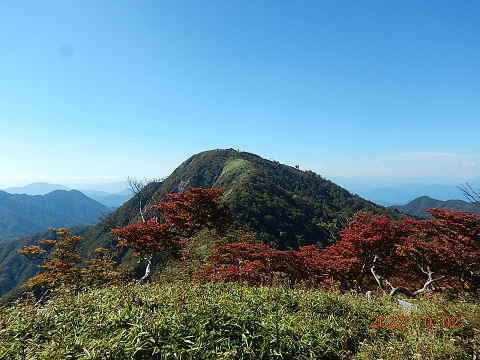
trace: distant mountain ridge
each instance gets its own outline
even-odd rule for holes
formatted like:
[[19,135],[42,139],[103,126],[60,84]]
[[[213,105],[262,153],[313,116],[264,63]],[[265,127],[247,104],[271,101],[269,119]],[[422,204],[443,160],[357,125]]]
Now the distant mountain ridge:
[[425,196],[443,201],[455,199],[465,199],[463,192],[457,187],[468,183],[475,189],[480,188],[480,177],[474,178],[432,177],[424,177],[394,178],[376,177],[354,178],[333,177],[331,180],[352,192],[383,206],[400,205],[404,205],[413,200],[419,197]]
[[423,196],[413,200],[405,205],[394,205],[389,207],[404,213],[417,216],[430,218],[429,214],[425,210],[425,208],[435,208],[446,209],[450,208],[454,210],[461,211],[467,211],[473,214],[480,215],[480,207],[468,202],[461,200],[450,200],[446,201],[436,200],[431,198],[427,196]]
[[[70,188],[64,185],[41,182],[37,182],[21,187],[11,187],[2,190],[11,194],[41,195],[45,195],[55,190],[78,190],[89,197],[112,209],[115,209],[122,205],[132,197],[132,195],[130,191],[126,189],[126,184],[123,182],[118,182],[109,184],[89,185],[95,189],[103,189],[101,190],[89,190],[84,187],[88,188],[88,184],[75,184],[75,189]],[[115,189],[114,193],[106,191],[107,189],[110,190]]]
[[10,194],[0,190],[0,242],[26,236],[52,227],[56,228],[69,227],[96,223],[101,215],[109,212],[109,208],[90,198],[79,191],[75,190],[56,190],[44,195]]
[[40,195],[44,195],[56,190],[72,190],[64,185],[57,184],[53,184],[44,182],[35,182],[22,187],[12,187],[1,190],[3,191],[12,194]]

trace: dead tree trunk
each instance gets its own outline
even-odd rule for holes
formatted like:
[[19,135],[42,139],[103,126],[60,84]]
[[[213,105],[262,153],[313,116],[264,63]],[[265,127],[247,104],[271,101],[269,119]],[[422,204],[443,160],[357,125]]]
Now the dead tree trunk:
[[146,282],[150,282],[151,280],[152,273],[153,269],[155,252],[152,252],[149,256],[147,263],[146,269],[145,270],[145,274],[137,281],[137,285],[140,285]]

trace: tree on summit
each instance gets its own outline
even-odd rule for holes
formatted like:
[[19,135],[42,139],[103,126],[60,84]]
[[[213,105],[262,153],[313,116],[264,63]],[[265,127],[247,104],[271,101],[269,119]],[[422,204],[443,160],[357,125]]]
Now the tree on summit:
[[154,217],[147,220],[142,219],[135,224],[130,224],[123,228],[112,229],[111,233],[117,235],[119,240],[118,246],[127,246],[135,250],[134,254],[148,259],[147,265],[144,276],[140,279],[139,283],[147,281],[151,278],[155,253],[167,248],[175,253],[182,248],[187,239],[194,236],[204,229],[222,235],[226,233],[232,224],[233,215],[227,204],[220,204],[221,189],[214,188],[206,189],[188,187],[186,193],[169,194],[165,195],[170,202],[160,202],[153,207],[162,214],[162,218]]

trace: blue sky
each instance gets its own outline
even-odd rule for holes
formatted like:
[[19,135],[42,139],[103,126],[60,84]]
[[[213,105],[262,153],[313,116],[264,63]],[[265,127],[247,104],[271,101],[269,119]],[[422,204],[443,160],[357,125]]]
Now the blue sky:
[[447,176],[472,178],[480,176],[480,2],[474,1],[177,1],[39,1],[5,0],[0,2],[0,187],[21,186],[36,181],[64,183],[84,181],[100,183],[135,178],[157,178],[169,175],[180,163],[195,153],[215,148],[232,148],[255,153],[263,157],[314,171],[328,178],[338,176]]

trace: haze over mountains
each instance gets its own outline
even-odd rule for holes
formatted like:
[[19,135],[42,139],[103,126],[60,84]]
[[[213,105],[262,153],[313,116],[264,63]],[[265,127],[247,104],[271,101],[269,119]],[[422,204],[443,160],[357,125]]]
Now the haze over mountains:
[[[53,184],[42,182],[36,182],[23,187],[13,187],[0,191],[0,242],[20,238],[52,227],[57,228],[96,224],[102,215],[116,209],[132,197],[131,192],[126,189],[127,184],[123,182],[96,185],[88,184],[74,184],[74,186],[82,191],[76,190],[60,184]],[[91,189],[84,189],[87,185]]]
[[467,183],[471,185],[474,189],[480,189],[480,177],[474,178],[432,177],[408,177],[400,178],[378,177],[348,178],[338,177],[333,177],[329,179],[352,192],[362,197],[383,206],[400,205],[404,205],[413,200],[420,197],[425,196],[441,201],[454,200],[466,200],[462,192],[458,187]]
[[421,217],[430,218],[432,217],[425,211],[425,208],[430,208],[451,209],[459,211],[470,212],[470,213],[480,215],[480,207],[475,204],[461,200],[452,200],[442,201],[431,198],[427,196],[423,196],[413,200],[405,205],[394,205],[390,207],[407,214]]
[[117,208],[131,198],[132,194],[127,188],[126,182],[119,182],[100,184],[86,184],[82,183],[76,184],[72,184],[68,187],[60,184],[54,184],[43,182],[37,182],[21,187],[11,187],[2,190],[8,193],[13,194],[44,195],[56,190],[78,190],[87,196],[110,208]]
[[[387,177],[356,177],[351,178],[339,177],[330,177],[328,179],[346,189],[352,193],[383,206],[404,205],[417,198],[425,196],[441,201],[456,200],[466,200],[458,186],[468,183],[475,189],[480,189],[480,178],[428,177],[401,177],[397,178]],[[37,182],[21,187],[12,187],[1,190],[13,194],[44,195],[55,190],[77,190],[108,207],[118,208],[133,195],[127,188],[126,182],[107,183],[94,185],[83,183],[65,185],[42,182]]]
[[[466,179],[447,177],[427,177],[383,178],[379,177],[349,178],[336,177],[329,179],[347,190],[377,204],[387,207],[391,207],[408,214],[420,216],[426,216],[425,207],[451,207],[457,210],[476,212],[476,207],[467,203],[462,192],[457,186],[468,183],[474,188],[480,188],[480,178]],[[38,182],[21,187],[12,187],[2,190],[10,194],[22,194],[34,196],[45,195],[57,190],[69,191],[73,188],[110,209],[115,210],[132,197],[131,191],[126,188],[128,183],[122,182],[95,184],[80,183],[67,185]],[[0,211],[1,221],[0,241],[22,237],[45,229],[45,221],[37,220],[33,222],[21,214],[9,212],[4,207]],[[52,213],[46,217],[50,219],[55,216],[58,221],[53,222],[58,226],[66,227],[95,222],[93,218],[87,221],[71,218],[62,214],[56,214],[57,209],[51,209]],[[109,212],[103,208],[102,213]],[[4,205],[0,201],[0,207]]]

